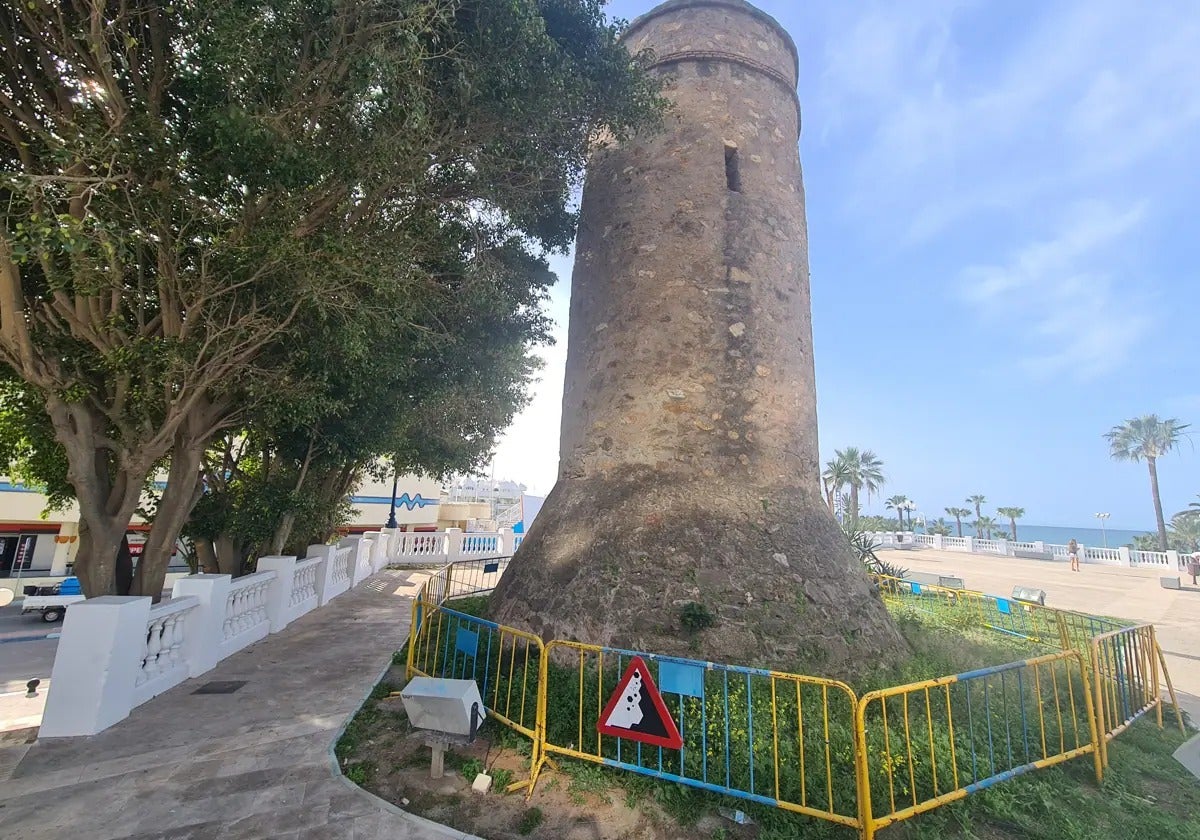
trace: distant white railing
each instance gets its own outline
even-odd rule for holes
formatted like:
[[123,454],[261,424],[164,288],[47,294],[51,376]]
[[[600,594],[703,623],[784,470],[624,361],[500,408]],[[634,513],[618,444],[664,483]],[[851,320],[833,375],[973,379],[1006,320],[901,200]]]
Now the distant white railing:
[[[911,548],[917,546],[939,550],[1006,556],[1032,556],[1061,561],[1068,561],[1068,545],[1036,541],[1011,541],[1004,539],[983,539],[976,537],[959,537],[889,532],[876,532],[870,535],[877,548]],[[1189,559],[1194,556],[1200,557],[1200,551],[1196,555],[1182,554],[1175,551],[1160,552],[1135,550],[1124,546],[1113,548],[1078,545],[1079,560],[1085,563],[1131,567],[1148,567],[1183,571],[1187,571]]]
[[1167,552],[1152,551],[1130,550],[1130,558],[1132,565],[1139,566],[1152,566],[1166,568],[1170,568],[1171,564],[1170,558]]
[[404,532],[384,528],[381,533],[386,545],[388,561],[396,565],[442,565],[465,559],[492,557],[511,557],[523,540],[523,534],[516,534],[506,527],[497,531],[464,533],[461,529],[452,528],[437,532]]

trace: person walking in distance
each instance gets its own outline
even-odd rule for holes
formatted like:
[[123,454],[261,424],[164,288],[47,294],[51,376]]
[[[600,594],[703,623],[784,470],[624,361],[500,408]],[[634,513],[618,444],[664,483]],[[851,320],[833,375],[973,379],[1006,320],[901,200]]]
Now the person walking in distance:
[[1080,571],[1079,558],[1079,546],[1076,539],[1072,538],[1067,545],[1067,552],[1070,558],[1071,568],[1072,571]]

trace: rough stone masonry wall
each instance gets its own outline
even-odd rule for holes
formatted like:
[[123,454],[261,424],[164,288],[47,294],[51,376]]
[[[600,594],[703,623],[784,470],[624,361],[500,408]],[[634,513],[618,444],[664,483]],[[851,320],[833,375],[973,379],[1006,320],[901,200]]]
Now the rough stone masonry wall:
[[[572,289],[559,479],[492,600],[497,619],[552,636],[714,659],[837,671],[864,650],[891,651],[901,646],[894,628],[820,498],[804,196],[797,145],[799,125],[795,45],[775,21],[740,0],[672,0],[634,22],[625,36],[631,51],[652,50],[674,106],[662,131],[597,152],[590,164],[584,194]],[[719,626],[694,636],[680,629],[679,609],[692,600],[717,614]]]

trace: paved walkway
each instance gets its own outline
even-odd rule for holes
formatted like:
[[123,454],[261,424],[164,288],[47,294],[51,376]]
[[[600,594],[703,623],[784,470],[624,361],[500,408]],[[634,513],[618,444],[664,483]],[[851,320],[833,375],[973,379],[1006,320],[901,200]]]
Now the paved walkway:
[[1200,722],[1200,632],[1197,617],[1200,613],[1200,589],[1190,586],[1190,576],[1180,575],[1184,588],[1180,590],[1162,589],[1159,580],[1166,570],[1084,564],[1080,573],[1071,572],[1067,563],[932,550],[881,551],[883,559],[914,571],[959,575],[967,587],[997,595],[1009,595],[1014,585],[1032,586],[1047,591],[1047,606],[1056,607],[1152,623],[1182,706],[1195,722]]
[[[7,840],[66,837],[195,840],[226,838],[448,840],[466,835],[411,816],[348,784],[334,769],[329,750],[349,716],[355,711],[407,636],[410,598],[423,578],[420,572],[384,571],[288,628],[230,658],[199,679],[190,680],[134,710],[130,718],[95,737],[45,740],[32,746],[0,748],[0,831]],[[233,694],[193,694],[204,682],[242,680],[247,683]],[[4,780],[15,758],[20,761]]]

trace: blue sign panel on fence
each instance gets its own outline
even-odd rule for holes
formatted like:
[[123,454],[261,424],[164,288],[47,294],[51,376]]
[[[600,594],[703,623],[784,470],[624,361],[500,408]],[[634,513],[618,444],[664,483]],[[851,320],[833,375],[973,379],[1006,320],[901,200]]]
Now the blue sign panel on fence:
[[912,594],[920,594],[922,590],[920,584],[915,582],[910,582],[910,587]]
[[498,571],[499,567],[499,562],[497,561],[495,562],[489,562],[485,563],[483,569],[484,573],[493,573]]
[[1011,614],[1011,606],[1008,600],[997,597],[996,602],[998,611],[1003,614]]
[[668,661],[661,661],[659,669],[659,685],[662,692],[670,693],[699,698],[704,696],[704,676],[705,670],[702,666]]
[[461,652],[471,657],[477,657],[478,641],[478,633],[467,629],[459,628],[457,632],[456,641],[456,651]]

